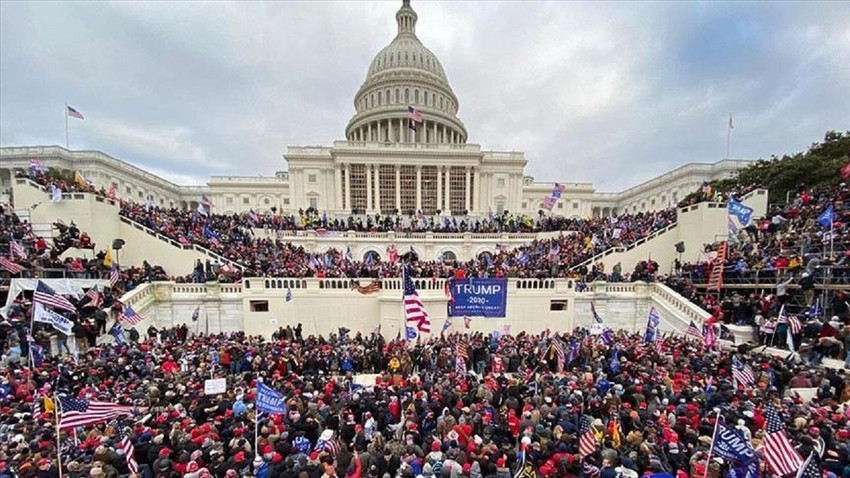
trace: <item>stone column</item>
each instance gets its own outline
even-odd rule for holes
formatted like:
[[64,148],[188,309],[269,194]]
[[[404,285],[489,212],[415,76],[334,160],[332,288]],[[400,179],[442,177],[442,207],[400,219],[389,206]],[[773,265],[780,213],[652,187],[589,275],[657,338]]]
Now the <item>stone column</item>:
[[438,126],[436,122],[431,122],[433,123],[432,134],[432,139],[431,143],[438,143]]
[[445,183],[446,184],[445,189],[445,205],[444,210],[451,213],[451,183],[450,179],[451,175],[451,166],[446,166]]
[[345,185],[345,202],[344,209],[346,213],[350,212],[351,208],[351,189],[350,170],[350,166],[347,164],[344,165]]
[[344,208],[342,201],[342,176],[341,165],[335,165],[334,170],[335,191],[334,194],[334,203],[333,210],[343,210]]
[[380,191],[381,187],[380,174],[380,165],[375,165],[375,202],[374,207],[375,211],[380,212],[381,210],[381,202]]
[[443,197],[442,192],[443,186],[442,188],[443,170],[444,167],[441,165],[437,167],[437,209],[444,210],[443,206],[442,197]]
[[468,212],[470,209],[470,173],[470,169],[467,165],[465,168],[465,208]]
[[366,213],[370,213],[372,209],[372,165],[367,163],[366,168],[366,182],[367,194],[366,209]]
[[421,210],[422,206],[421,205],[421,194],[422,190],[421,183],[421,165],[417,165],[416,168],[416,211]]
[[367,124],[367,142],[369,142],[373,141],[372,134],[372,124],[371,122]]
[[395,183],[396,187],[395,190],[395,202],[396,206],[395,207],[400,213],[401,209],[401,205],[400,176],[400,166],[395,164]]
[[405,141],[404,130],[403,119],[400,118],[398,121],[398,142],[400,143],[404,143]]
[[480,202],[481,180],[480,167],[476,167],[474,173],[474,180],[472,188],[473,189],[472,196],[472,210],[477,213],[481,213]]

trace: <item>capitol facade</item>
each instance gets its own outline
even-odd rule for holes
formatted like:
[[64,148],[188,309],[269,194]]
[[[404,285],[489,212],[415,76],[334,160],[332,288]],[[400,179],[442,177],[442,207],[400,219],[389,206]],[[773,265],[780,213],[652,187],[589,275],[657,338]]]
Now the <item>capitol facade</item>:
[[458,116],[459,102],[438,59],[416,36],[418,16],[407,0],[394,16],[398,26],[396,37],[375,56],[354,99],[355,113],[345,128],[345,140],[335,141],[332,146],[292,146],[283,155],[287,168],[273,177],[212,176],[206,186],[180,186],[100,151],[71,151],[58,146],[16,146],[0,148],[0,201],[9,202],[14,174],[28,168],[32,158],[59,170],[79,171],[99,188],[109,189],[113,184],[120,198],[141,202],[150,201],[162,207],[194,208],[204,195],[212,199],[215,213],[232,214],[252,210],[263,213],[273,210],[285,213],[311,208],[335,216],[354,214],[409,214],[479,216],[506,211],[536,216],[557,184],[563,192],[548,214],[571,217],[601,216],[656,210],[672,205],[707,181],[728,178],[750,163],[743,160],[723,160],[712,163],[692,163],[618,193],[598,193],[590,182],[538,182],[524,173],[527,162],[524,153],[483,150],[479,144],[470,143],[467,128]]

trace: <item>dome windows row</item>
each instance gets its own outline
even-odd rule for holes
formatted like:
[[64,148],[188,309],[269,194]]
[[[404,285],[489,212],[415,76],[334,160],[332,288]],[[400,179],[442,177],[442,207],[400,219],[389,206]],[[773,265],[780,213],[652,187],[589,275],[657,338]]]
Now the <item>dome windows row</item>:
[[437,61],[425,53],[420,53],[405,51],[403,52],[390,52],[388,56],[386,53],[381,54],[376,58],[371,74],[388,68],[399,67],[417,67],[426,70],[444,78],[444,74],[441,67]]
[[428,90],[422,90],[420,96],[420,89],[416,88],[413,89],[409,88],[394,88],[394,95],[392,89],[388,89],[367,95],[365,95],[360,99],[359,110],[364,111],[369,109],[392,104],[401,105],[427,106],[449,114],[453,114],[454,106],[452,102],[447,99],[445,101],[443,96],[432,92],[430,95]]

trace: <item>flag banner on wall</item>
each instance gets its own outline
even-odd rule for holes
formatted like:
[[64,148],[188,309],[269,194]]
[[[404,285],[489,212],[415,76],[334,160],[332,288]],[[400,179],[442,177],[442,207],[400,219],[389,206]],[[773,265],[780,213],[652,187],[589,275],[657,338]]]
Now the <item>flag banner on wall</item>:
[[449,317],[483,317],[500,318],[506,316],[507,278],[468,278],[466,279],[451,279],[449,286],[454,301],[449,302]]

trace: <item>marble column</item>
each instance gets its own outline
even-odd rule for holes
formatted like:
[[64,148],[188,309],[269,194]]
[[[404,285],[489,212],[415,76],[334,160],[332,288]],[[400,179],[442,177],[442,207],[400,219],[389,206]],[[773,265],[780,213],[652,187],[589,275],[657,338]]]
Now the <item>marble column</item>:
[[342,202],[342,176],[341,165],[335,165],[334,170],[335,191],[333,196],[334,198],[334,204],[333,208],[335,211],[344,209]]
[[401,190],[400,173],[400,166],[396,164],[395,169],[395,207],[400,214],[401,210],[401,193],[400,188]]
[[451,183],[450,179],[451,175],[451,166],[446,166],[445,177],[445,205],[444,210],[451,213]]
[[345,203],[344,208],[347,214],[351,209],[351,190],[350,169],[350,165],[346,164],[344,165],[345,185]]
[[470,209],[470,169],[467,165],[465,168],[465,208],[468,212]]
[[381,188],[380,175],[380,165],[375,165],[374,170],[375,168],[375,199],[374,210],[378,212],[382,211],[381,210],[381,201],[380,192]]
[[371,212],[372,208],[372,197],[373,199],[372,190],[372,165],[367,163],[366,168],[366,188],[367,188],[366,212],[367,214]]
[[443,185],[443,166],[437,166],[437,209],[443,210],[443,204],[442,200],[443,194],[442,195]]
[[474,173],[474,181],[472,187],[472,211],[479,213],[481,212],[480,203],[481,179],[480,168],[476,166]]
[[416,211],[421,210],[422,207],[421,202],[422,183],[421,180],[421,165],[417,165],[416,168]]

